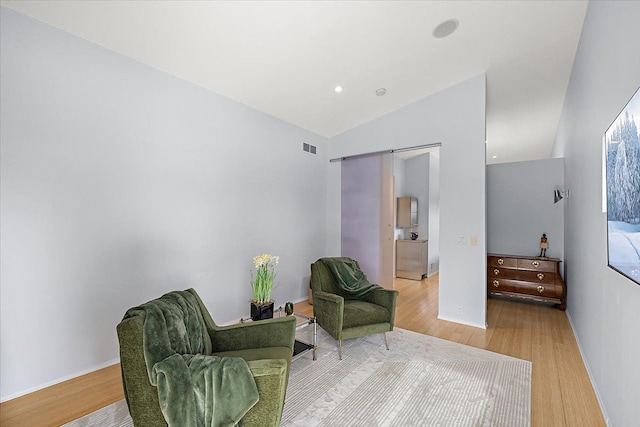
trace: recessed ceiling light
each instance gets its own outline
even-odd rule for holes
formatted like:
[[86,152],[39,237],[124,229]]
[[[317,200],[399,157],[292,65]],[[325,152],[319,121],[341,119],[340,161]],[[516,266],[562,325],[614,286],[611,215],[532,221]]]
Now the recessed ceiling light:
[[439,39],[444,38],[452,34],[458,28],[459,22],[457,19],[449,19],[439,24],[433,31],[433,37]]
[[375,92],[378,97],[380,97],[386,94],[386,89],[384,88],[380,88],[375,91],[377,92]]
[[337,93],[343,92],[341,91],[343,90],[341,86],[336,86],[334,90],[335,90],[336,94]]

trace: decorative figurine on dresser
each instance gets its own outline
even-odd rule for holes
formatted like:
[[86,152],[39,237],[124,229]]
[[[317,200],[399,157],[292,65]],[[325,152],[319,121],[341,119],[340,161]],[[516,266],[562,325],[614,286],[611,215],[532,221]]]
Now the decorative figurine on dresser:
[[487,263],[487,289],[488,295],[504,296],[508,297],[554,304],[558,309],[565,310],[566,286],[560,273],[560,259],[546,257],[546,250],[548,246],[546,235],[544,233],[540,244],[541,252],[539,257],[532,257],[513,255],[488,254]]
[[540,245],[541,250],[539,256],[542,257],[546,258],[546,251],[548,248],[548,240],[545,233],[544,232],[541,238]]

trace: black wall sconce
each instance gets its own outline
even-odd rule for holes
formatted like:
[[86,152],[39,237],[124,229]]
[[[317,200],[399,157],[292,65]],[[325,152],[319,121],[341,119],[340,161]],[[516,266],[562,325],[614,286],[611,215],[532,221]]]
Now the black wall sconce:
[[569,190],[561,190],[558,189],[554,190],[554,204],[557,203],[564,198],[569,198]]

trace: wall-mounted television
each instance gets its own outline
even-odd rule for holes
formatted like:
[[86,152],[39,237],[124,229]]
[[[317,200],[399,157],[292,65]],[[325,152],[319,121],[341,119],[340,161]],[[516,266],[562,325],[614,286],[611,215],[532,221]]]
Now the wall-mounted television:
[[607,236],[608,244],[608,266],[640,285],[640,137],[638,132],[640,128],[640,87],[625,106],[605,133],[606,163]]

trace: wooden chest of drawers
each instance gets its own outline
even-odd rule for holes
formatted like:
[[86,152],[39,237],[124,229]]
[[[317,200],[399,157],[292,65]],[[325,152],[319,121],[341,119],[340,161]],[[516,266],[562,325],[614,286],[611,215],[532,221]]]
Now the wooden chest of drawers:
[[566,286],[561,276],[559,267],[561,259],[551,258],[528,257],[509,255],[488,254],[487,265],[487,285],[488,295],[498,295],[555,304],[560,310],[565,310]]

